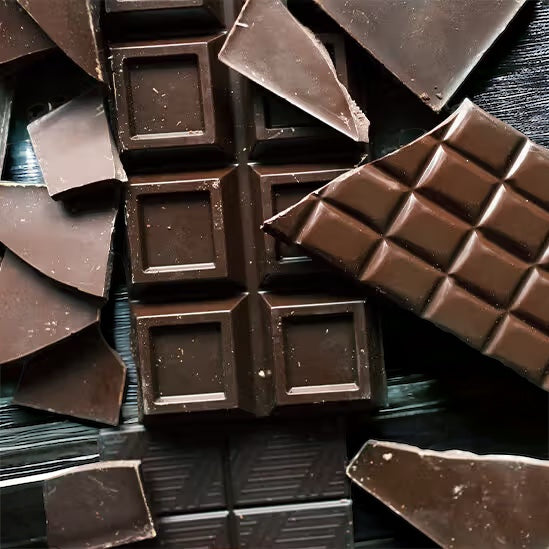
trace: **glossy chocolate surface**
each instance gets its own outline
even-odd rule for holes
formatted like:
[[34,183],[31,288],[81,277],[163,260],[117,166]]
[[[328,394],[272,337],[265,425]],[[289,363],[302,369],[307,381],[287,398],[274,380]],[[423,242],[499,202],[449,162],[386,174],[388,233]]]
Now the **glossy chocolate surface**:
[[500,360],[533,382],[547,389],[547,367],[549,359],[549,309],[547,302],[549,283],[549,199],[547,181],[549,170],[549,152],[511,128],[466,100],[453,115],[431,132],[396,152],[343,175],[294,206],[265,223],[265,230],[323,258],[363,283],[372,286],[414,312],[453,333],[487,355]]
[[230,32],[219,56],[220,60],[250,79],[356,141],[367,142],[369,122],[339,80],[336,70],[327,50],[313,33],[299,23],[280,0],[248,0]]
[[113,184],[115,180],[126,182],[127,178],[119,158],[117,148],[111,135],[101,93],[93,91],[72,100],[30,124],[27,129],[45,182],[51,197],[58,198],[86,190],[96,186]]
[[0,241],[22,259],[47,276],[56,281],[84,292],[102,298],[107,296],[110,282],[111,268],[111,243],[117,211],[117,198],[113,192],[107,192],[99,199],[85,199],[81,202],[57,202],[51,199],[45,187],[2,182],[0,186]]
[[350,0],[343,3],[339,0],[313,0],[359,43],[428,105],[437,112],[443,107],[486,52],[511,21],[526,0],[489,0],[466,2],[419,0],[408,2],[393,0],[378,2],[367,0]]
[[549,525],[545,519],[545,510],[549,485],[549,465],[547,461],[512,455],[479,455],[458,450],[440,451],[425,450],[405,444],[370,440],[348,466],[347,473],[355,482],[445,548],[452,549],[515,547],[534,548],[546,546],[549,541]]
[[7,79],[5,80],[0,80],[0,178],[1,180],[7,146],[8,134],[11,116],[13,94],[12,85]]

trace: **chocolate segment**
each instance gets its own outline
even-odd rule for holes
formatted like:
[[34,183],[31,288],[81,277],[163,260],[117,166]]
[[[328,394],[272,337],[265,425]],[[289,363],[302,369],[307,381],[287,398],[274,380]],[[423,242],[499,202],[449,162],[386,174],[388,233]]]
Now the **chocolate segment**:
[[99,22],[100,14],[100,4],[92,0],[81,0],[77,2],[70,0],[50,0],[46,3],[41,0],[16,0],[20,4],[41,28],[64,52],[68,56],[88,74],[99,81],[103,81],[104,77],[101,59],[100,28]]
[[363,283],[372,286],[407,308],[453,333],[484,353],[500,360],[534,383],[548,390],[547,371],[549,360],[549,307],[545,306],[548,286],[549,226],[547,179],[549,172],[549,151],[533,143],[511,127],[486,113],[467,100],[451,117],[425,136],[394,153],[349,172],[265,223],[267,232],[303,247],[306,251],[323,258]]
[[0,264],[0,316],[2,320],[0,331],[2,343],[0,347],[0,364],[22,358],[66,338],[99,321],[99,310],[97,304],[84,295],[77,295],[59,286],[32,268],[7,249]]
[[340,0],[313,0],[359,43],[429,106],[437,112],[443,107],[486,52],[515,16],[526,0],[491,0],[480,2],[446,2],[434,3],[429,0],[421,0],[403,4],[398,0],[390,0],[382,4],[365,0],[346,1],[342,7]]
[[96,325],[35,356],[26,364],[14,397],[14,403],[25,406],[103,423],[114,425],[118,425],[124,387],[126,368],[117,354],[108,347]]
[[369,441],[352,461],[346,472],[352,480],[388,506],[444,548],[497,547],[513,547],[536,548],[546,546],[549,541],[549,525],[545,519],[545,510],[549,485],[549,462],[520,456],[500,455],[479,455],[458,450],[442,451],[425,450],[409,445],[390,442]]
[[327,50],[314,35],[297,21],[280,0],[248,0],[233,27],[219,55],[219,59],[238,72],[356,141],[367,142],[369,122],[339,80],[333,63]]
[[80,191],[94,186],[110,184],[115,180],[126,181],[127,177],[121,164],[115,144],[112,138],[101,95],[95,91],[72,100],[30,124],[27,129],[50,196],[54,198],[60,198],[72,191]]
[[48,277],[86,293],[100,297],[107,297],[110,282],[111,266],[111,243],[117,211],[117,197],[110,191],[100,199],[66,203],[56,202],[51,199],[45,187],[2,182],[0,186],[0,241],[21,258]]
[[97,549],[117,546],[146,539],[153,538],[156,534],[141,482],[138,461],[113,461],[86,465],[65,470],[62,475],[45,480],[43,489],[47,523],[47,536],[49,546],[61,549]]
[[11,85],[9,84],[7,80],[0,80],[0,179],[1,179],[6,152],[9,128],[11,116],[13,92]]

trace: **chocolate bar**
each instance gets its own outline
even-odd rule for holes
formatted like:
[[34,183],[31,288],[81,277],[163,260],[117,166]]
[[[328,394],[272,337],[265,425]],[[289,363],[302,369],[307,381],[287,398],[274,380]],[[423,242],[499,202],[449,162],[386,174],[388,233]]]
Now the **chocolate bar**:
[[549,483],[549,462],[528,457],[505,455],[479,455],[458,450],[442,451],[424,450],[410,445],[390,442],[369,441],[348,466],[347,473],[357,484],[380,500],[443,547],[453,548],[488,547],[516,547],[535,548],[547,545],[549,538],[549,526],[543,516]]
[[119,158],[117,149],[110,132],[101,94],[94,90],[70,101],[31,123],[27,129],[50,196],[56,199],[94,187],[111,185],[116,180],[126,182],[127,178]]
[[382,4],[365,0],[348,0],[343,7],[339,0],[313,0],[359,43],[421,99],[435,111],[439,111],[448,101],[489,48],[506,28],[527,0],[507,0],[503,3],[497,0],[479,2],[462,2],[458,4],[434,3],[429,0],[422,0],[404,4],[397,0],[391,0]]
[[549,357],[549,308],[545,305],[549,279],[549,224],[547,175],[549,171],[549,152],[466,100],[453,115],[431,132],[396,152],[345,174],[265,223],[266,231],[325,259],[362,283],[372,286],[407,308],[456,335],[484,353],[503,362],[531,381],[547,389],[547,369]]
[[21,258],[45,275],[61,283],[97,297],[107,298],[111,272],[111,243],[117,211],[118,197],[110,191],[102,197],[94,200],[87,199],[65,203],[52,201],[45,187],[2,182],[0,186],[0,215],[2,219],[0,226],[0,241]]
[[367,142],[369,122],[337,77],[336,70],[326,49],[313,33],[299,23],[280,0],[247,0],[219,54],[221,61],[250,79],[356,141]]

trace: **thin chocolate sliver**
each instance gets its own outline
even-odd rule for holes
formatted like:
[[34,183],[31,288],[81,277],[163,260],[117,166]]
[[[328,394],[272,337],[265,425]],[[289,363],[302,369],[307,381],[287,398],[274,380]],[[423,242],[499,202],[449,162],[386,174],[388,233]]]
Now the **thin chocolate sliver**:
[[404,444],[371,440],[367,443],[348,466],[347,474],[354,482],[377,498],[444,548],[453,549],[518,547],[532,549],[549,546],[549,523],[546,511],[549,498],[549,462],[522,456],[506,455],[481,455],[457,450],[441,451],[426,450]]
[[99,549],[122,545],[155,537],[155,531],[139,472],[139,461],[111,461],[80,466],[66,470],[61,474],[45,480],[43,488],[44,500],[47,522],[47,537],[49,546],[59,549]]
[[99,308],[94,300],[83,294],[78,295],[62,287],[38,272],[8,250],[6,251],[0,265],[0,364],[20,359],[71,336],[99,321]]
[[112,191],[99,199],[67,203],[57,202],[51,199],[45,187],[24,185],[7,182],[1,182],[0,189],[0,241],[22,259],[47,276],[61,283],[97,297],[106,297],[109,289],[112,259],[111,252],[111,243],[117,211],[118,197]]
[[370,0],[314,0],[317,4],[357,41],[411,90],[435,111],[439,111],[447,102],[487,51],[509,24],[526,0],[439,1],[425,0],[414,0],[408,3],[397,0],[374,1]]
[[0,80],[0,180],[3,170],[4,162],[6,155],[7,143],[12,107],[13,91],[10,83],[6,80]]
[[74,99],[28,125],[28,132],[50,196],[54,198],[59,198],[71,192],[82,191],[101,184],[111,184],[116,180],[126,182],[127,178],[119,158],[115,143],[111,135],[102,96],[95,91]]
[[322,257],[360,282],[374,287],[400,304],[457,336],[489,356],[498,359],[541,387],[549,390],[549,203],[549,151],[466,100],[453,115],[435,129],[409,145],[372,163],[350,171],[265,223],[264,229],[275,236],[300,245],[309,253]]
[[126,369],[120,358],[107,344],[100,333],[96,325],[58,344],[41,352],[26,364],[14,397],[14,403],[20,405],[112,425],[118,425],[124,387]]
[[219,59],[230,67],[356,141],[367,142],[369,122],[338,79],[336,70],[326,49],[313,33],[299,23],[280,0],[247,0],[219,55]]

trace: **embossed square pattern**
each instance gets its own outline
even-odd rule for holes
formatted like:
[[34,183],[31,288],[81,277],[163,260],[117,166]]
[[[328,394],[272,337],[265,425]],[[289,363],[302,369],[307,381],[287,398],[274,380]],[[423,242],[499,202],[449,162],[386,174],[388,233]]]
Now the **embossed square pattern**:
[[453,333],[484,353],[505,363],[533,382],[549,391],[549,213],[548,209],[549,169],[549,151],[532,143],[523,135],[466,100],[445,122],[415,142],[377,161],[348,172],[265,223],[265,230],[275,236],[300,245],[346,271],[362,282],[375,287],[407,308]]

